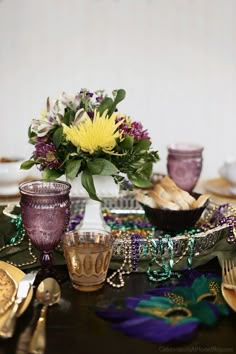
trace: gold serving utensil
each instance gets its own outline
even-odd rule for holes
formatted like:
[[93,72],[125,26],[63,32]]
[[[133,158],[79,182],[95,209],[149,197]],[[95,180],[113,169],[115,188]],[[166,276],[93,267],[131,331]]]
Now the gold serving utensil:
[[36,327],[29,345],[29,354],[43,354],[46,346],[46,331],[45,327],[46,321],[46,317],[48,306],[51,306],[59,301],[61,297],[61,292],[60,287],[57,281],[53,278],[45,278],[39,285],[36,292],[36,298],[39,303],[43,304],[40,314],[40,316],[37,322]]
[[231,308],[235,311],[236,311],[236,264],[234,260],[225,260],[223,261],[222,270],[222,281],[221,288],[222,294],[225,300]]

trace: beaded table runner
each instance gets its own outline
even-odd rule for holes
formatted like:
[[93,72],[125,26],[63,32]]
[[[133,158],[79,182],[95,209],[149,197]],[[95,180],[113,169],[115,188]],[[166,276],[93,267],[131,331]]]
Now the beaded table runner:
[[[147,272],[148,276],[151,281],[157,281],[167,279],[175,271],[193,267],[207,262],[221,252],[234,252],[235,248],[230,245],[235,242],[235,229],[236,225],[235,218],[235,210],[228,204],[218,206],[211,206],[204,215],[204,218],[198,223],[194,229],[175,235],[166,234],[153,228],[140,210],[132,210],[128,213],[124,214],[122,208],[118,213],[117,210],[109,212],[105,208],[103,212],[104,218],[111,227],[113,232],[116,237],[111,265],[111,268],[116,270],[108,279],[108,283],[119,288],[124,285],[124,276],[134,271],[140,271]],[[12,219],[2,214],[1,209],[0,224],[0,259],[13,264],[21,268],[39,266],[37,261],[38,253],[36,249],[32,246],[22,226],[18,207],[18,214]],[[78,226],[83,216],[83,211],[77,211],[71,218],[69,229],[72,230]],[[66,264],[60,247],[54,251],[55,264]]]

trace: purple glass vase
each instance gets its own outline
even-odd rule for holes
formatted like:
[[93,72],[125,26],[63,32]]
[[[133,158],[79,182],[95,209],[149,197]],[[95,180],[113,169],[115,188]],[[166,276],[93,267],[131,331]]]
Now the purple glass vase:
[[19,187],[21,198],[20,202],[22,219],[25,230],[35,247],[41,252],[40,259],[39,258],[42,267],[48,268],[53,264],[52,253],[53,248],[58,245],[65,230],[69,222],[70,216],[70,202],[69,193],[71,187],[69,183],[60,181],[41,181],[23,182]]
[[183,143],[176,143],[168,146],[167,166],[167,170],[169,175],[173,180],[180,188],[189,192],[193,190],[200,176],[202,169],[202,155],[203,147],[199,145]]

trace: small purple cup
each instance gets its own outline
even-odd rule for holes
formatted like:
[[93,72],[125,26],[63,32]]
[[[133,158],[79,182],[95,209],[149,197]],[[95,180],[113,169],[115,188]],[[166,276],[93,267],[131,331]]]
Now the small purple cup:
[[202,164],[203,160],[202,155],[203,147],[199,145],[195,144],[187,143],[175,143],[177,144],[172,144],[167,147],[168,151],[167,162],[167,168],[168,174],[177,185],[180,188],[189,192],[193,190],[200,176],[202,169]]

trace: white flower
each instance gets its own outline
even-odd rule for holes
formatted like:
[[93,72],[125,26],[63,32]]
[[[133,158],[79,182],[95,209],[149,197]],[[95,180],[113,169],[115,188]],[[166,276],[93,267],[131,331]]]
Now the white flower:
[[77,126],[86,119],[89,119],[89,117],[86,111],[82,108],[80,109],[76,112],[74,120],[72,124],[72,125]]
[[42,137],[46,135],[49,131],[57,126],[61,125],[62,119],[64,115],[66,106],[61,102],[58,100],[51,101],[48,98],[47,103],[47,111],[43,111],[39,119],[34,119],[32,120],[31,131],[37,134],[38,137]]
[[35,133],[38,137],[42,137],[46,135],[47,135],[48,131],[50,131],[52,128],[52,124],[51,124],[45,119],[46,120],[37,119],[33,119],[32,122],[31,127],[31,131]]
[[70,107],[72,110],[76,111],[78,108],[80,104],[81,100],[79,94],[73,95],[68,94],[64,92],[63,92],[60,99],[61,103],[65,105],[66,107]]
[[48,110],[48,114],[52,117],[54,117],[58,115],[64,116],[66,106],[62,101],[58,100],[54,100],[53,102],[52,100],[52,105],[50,102],[50,108],[52,108]]

